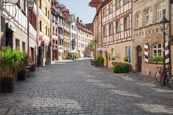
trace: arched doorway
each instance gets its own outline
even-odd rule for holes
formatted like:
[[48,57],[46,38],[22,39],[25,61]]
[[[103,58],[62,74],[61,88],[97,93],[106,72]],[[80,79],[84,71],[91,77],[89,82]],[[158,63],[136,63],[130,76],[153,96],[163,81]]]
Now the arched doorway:
[[141,72],[142,68],[142,50],[141,46],[137,46],[137,72]]

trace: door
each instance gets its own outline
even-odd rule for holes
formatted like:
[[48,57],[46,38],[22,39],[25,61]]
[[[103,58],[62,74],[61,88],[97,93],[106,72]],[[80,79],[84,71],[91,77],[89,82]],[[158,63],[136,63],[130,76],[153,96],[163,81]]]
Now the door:
[[142,50],[141,46],[138,46],[137,49],[137,72],[141,72],[142,68]]
[[108,54],[106,50],[105,52],[105,56],[106,60],[104,61],[106,61],[106,65],[104,66],[108,67]]

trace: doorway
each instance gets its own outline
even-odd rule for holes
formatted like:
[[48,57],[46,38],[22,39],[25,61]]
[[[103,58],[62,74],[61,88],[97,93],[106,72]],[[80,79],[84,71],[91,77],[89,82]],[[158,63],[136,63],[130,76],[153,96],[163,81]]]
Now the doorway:
[[108,54],[106,50],[105,52],[106,64],[105,66],[108,67]]
[[137,72],[141,72],[142,70],[142,50],[141,46],[138,46],[137,49]]

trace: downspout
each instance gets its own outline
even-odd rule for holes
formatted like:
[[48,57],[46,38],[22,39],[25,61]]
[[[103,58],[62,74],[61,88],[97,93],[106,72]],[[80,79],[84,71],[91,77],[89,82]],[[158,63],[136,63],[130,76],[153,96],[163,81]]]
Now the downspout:
[[40,64],[39,59],[40,61],[39,57],[40,59],[39,54],[39,45],[37,37],[39,36],[39,28],[40,30],[39,25],[39,6],[38,1],[36,1],[36,5],[37,9],[36,7],[37,11],[36,16],[36,32],[37,30],[36,37],[36,41],[37,49],[36,58],[37,62],[37,66],[38,68]]
[[49,27],[48,31],[49,29],[48,34],[50,38],[49,46],[50,44],[49,48],[50,46],[50,63],[48,64],[52,64],[53,59],[52,61],[52,59],[53,55],[52,57],[53,52],[52,49],[53,49],[52,45],[53,47],[52,36],[52,2],[50,6],[50,11],[49,15],[50,19],[50,29]]
[[173,2],[173,0],[169,0],[168,3],[169,1],[168,5],[169,4],[168,8],[169,14],[169,22],[170,20],[169,27],[169,35],[168,35],[170,40],[169,43],[169,49],[170,53],[169,57],[170,61],[170,67],[171,71],[170,72],[170,76],[172,73],[172,66],[171,53],[171,44],[172,40],[170,39],[172,39],[171,30],[172,30],[171,25],[172,21],[171,16],[172,11],[171,13],[171,5]]

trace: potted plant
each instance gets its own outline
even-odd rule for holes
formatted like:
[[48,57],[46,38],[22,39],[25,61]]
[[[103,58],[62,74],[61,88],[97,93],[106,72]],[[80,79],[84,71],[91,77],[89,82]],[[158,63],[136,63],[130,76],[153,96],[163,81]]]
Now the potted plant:
[[19,62],[18,66],[17,79],[17,80],[21,81],[19,80],[25,80],[26,78],[26,69],[25,68],[28,62],[28,58],[26,54],[23,52],[19,52]]
[[125,56],[124,59],[125,62],[128,62],[128,56]]
[[10,48],[9,47],[2,49],[0,52],[0,65],[1,73],[0,77],[1,79],[1,92],[12,92],[14,88],[15,79],[17,68],[16,69],[18,62],[18,53],[16,52],[12,52],[14,51]]
[[101,56],[97,57],[97,59],[95,61],[95,66],[98,67],[103,67],[104,65],[104,58]]
[[150,58],[150,62],[155,63],[162,63],[163,61],[163,57],[161,56],[155,56]]
[[91,65],[94,65],[95,63],[94,59],[90,59]]

